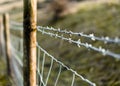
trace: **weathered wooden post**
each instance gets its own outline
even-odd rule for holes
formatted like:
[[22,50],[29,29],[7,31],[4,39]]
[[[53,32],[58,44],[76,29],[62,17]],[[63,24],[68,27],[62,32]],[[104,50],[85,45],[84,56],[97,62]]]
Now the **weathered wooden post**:
[[0,56],[2,56],[2,17],[0,15]]
[[23,70],[24,76],[24,86],[36,86],[36,28],[37,30],[36,25],[36,23],[37,19],[36,21],[37,17],[36,19],[37,11],[37,0],[24,0],[24,25],[23,23],[24,29],[24,43],[23,41],[24,45],[24,60],[23,58],[24,66],[23,68],[24,72]]
[[3,16],[3,20],[4,32],[5,48],[5,52],[6,50],[5,55],[6,53],[7,66],[7,73],[9,77],[13,76],[11,74],[11,67],[10,69],[11,65],[10,63],[11,57],[10,44],[10,40],[9,37],[10,37],[9,33],[10,35],[9,30],[9,14],[5,13]]

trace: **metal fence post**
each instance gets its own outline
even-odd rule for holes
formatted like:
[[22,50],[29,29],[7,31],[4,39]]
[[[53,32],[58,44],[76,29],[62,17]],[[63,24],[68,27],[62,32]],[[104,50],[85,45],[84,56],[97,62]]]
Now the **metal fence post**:
[[24,65],[23,69],[24,71],[23,70],[24,78],[24,86],[36,86],[36,23],[37,19],[36,21],[37,17],[36,19],[37,11],[37,0],[24,0],[24,25],[23,23],[24,30],[24,34],[23,32],[24,36],[23,35],[24,39],[24,43],[23,41],[24,45],[24,51],[23,49],[24,53],[23,63]]

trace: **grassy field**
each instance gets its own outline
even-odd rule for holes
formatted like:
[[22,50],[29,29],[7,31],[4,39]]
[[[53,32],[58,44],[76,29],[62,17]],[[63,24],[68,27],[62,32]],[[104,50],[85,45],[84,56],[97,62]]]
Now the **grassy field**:
[[[54,38],[50,38],[52,37],[45,35],[40,34],[42,33],[38,33],[37,39],[40,45],[51,54],[64,63],[68,66],[75,70],[80,74],[86,78],[94,82],[99,86],[120,86],[120,76],[119,78],[120,72],[120,67],[119,69],[120,64],[120,60],[114,58],[109,56],[104,56],[101,54],[97,52],[90,50],[87,49],[83,47],[78,48],[77,46],[61,40]],[[113,3],[109,4],[105,3],[107,4],[102,4],[94,7],[91,9],[87,9],[87,7],[83,9],[80,9],[78,13],[74,14],[68,15],[53,23],[50,22],[50,18],[48,18],[49,21],[44,20],[38,21],[38,25],[48,26],[52,26],[58,28],[70,30],[77,32],[83,32],[87,34],[92,33],[93,33],[97,36],[108,36],[112,38],[117,36],[120,37],[120,15],[119,17],[120,11],[120,4],[118,3]],[[87,42],[92,44],[97,47],[102,46],[105,48],[117,53],[120,53],[120,44],[115,44],[111,43],[105,44],[103,42],[95,41],[94,42],[89,39],[87,39],[75,36],[71,36],[75,40],[81,38],[81,41],[86,43]],[[62,72],[58,84],[60,86],[70,86],[72,78],[72,73],[71,73],[64,68],[62,68]],[[53,84],[56,78],[58,72],[59,66],[55,61],[54,64],[50,77],[48,86],[53,86]],[[75,82],[75,86],[89,86],[89,85],[81,80],[77,77],[76,76]],[[50,65],[50,58],[46,57],[46,61],[44,74],[45,78]],[[21,33],[14,31],[10,31],[14,34],[19,36],[20,34]],[[11,12],[13,19],[15,18],[12,12]],[[21,18],[20,16],[15,20],[19,20]],[[41,57],[44,56],[42,52]],[[67,37],[70,37],[68,34]],[[40,20],[41,18],[37,19]]]

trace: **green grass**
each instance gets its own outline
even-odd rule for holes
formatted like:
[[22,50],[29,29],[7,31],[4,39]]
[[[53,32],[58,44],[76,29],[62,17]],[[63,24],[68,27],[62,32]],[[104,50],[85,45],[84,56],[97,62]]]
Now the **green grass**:
[[0,59],[0,86],[9,86],[7,85],[11,82],[9,82],[9,77],[7,75],[6,66],[5,62],[1,56]]

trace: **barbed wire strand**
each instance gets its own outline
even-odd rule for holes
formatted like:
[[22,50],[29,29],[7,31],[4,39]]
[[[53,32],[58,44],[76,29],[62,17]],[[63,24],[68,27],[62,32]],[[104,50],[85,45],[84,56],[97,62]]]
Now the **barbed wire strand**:
[[66,66],[66,65],[59,61],[55,58],[42,48],[40,47],[42,46],[38,45],[38,43],[36,44],[38,48],[51,58],[55,61],[61,65],[69,71],[70,71],[80,78],[84,81],[88,83],[93,86],[96,86],[96,84],[92,82],[87,79],[86,79],[82,76],[72,69]]
[[[88,35],[83,33],[84,32],[75,32],[64,30],[59,29],[61,28],[57,29],[56,29],[52,27],[47,27],[49,26],[45,27],[41,26],[37,26],[37,28],[46,30],[55,31],[56,32],[63,33],[71,35],[75,35],[88,38],[94,41],[96,40],[101,41],[103,41],[105,43],[116,43],[120,44],[120,38],[119,37],[111,38],[107,36],[105,37],[101,36],[103,37],[98,37],[93,34],[93,33]],[[22,26],[22,23],[12,22],[12,24],[11,28],[15,30],[16,28],[16,27],[12,25],[14,25],[19,26],[17,25]],[[21,28],[17,28],[18,31],[19,30],[24,30]]]
[[64,30],[59,29],[61,28],[57,29],[56,29],[52,27],[47,27],[39,26],[36,28],[47,30],[53,31],[61,33],[63,33],[71,35],[75,35],[88,38],[94,41],[96,40],[101,41],[103,41],[105,43],[119,43],[120,45],[120,39],[117,37],[114,38],[116,39],[113,39],[107,36],[105,37],[96,37],[93,33],[88,35],[83,33],[84,32],[75,32]]
[[60,35],[48,32],[45,32],[45,31],[38,28],[37,30],[43,34],[45,34],[53,37],[63,39],[61,40],[69,41],[71,43],[77,44],[78,47],[83,46],[88,49],[91,49],[98,52],[102,53],[104,55],[108,55],[113,57],[117,59],[120,59],[120,54],[117,54],[105,49],[100,46],[99,47],[99,48],[92,46],[92,44],[84,43],[81,42],[79,38],[77,41],[70,39],[72,38],[66,38],[62,36],[64,35],[60,36]]

